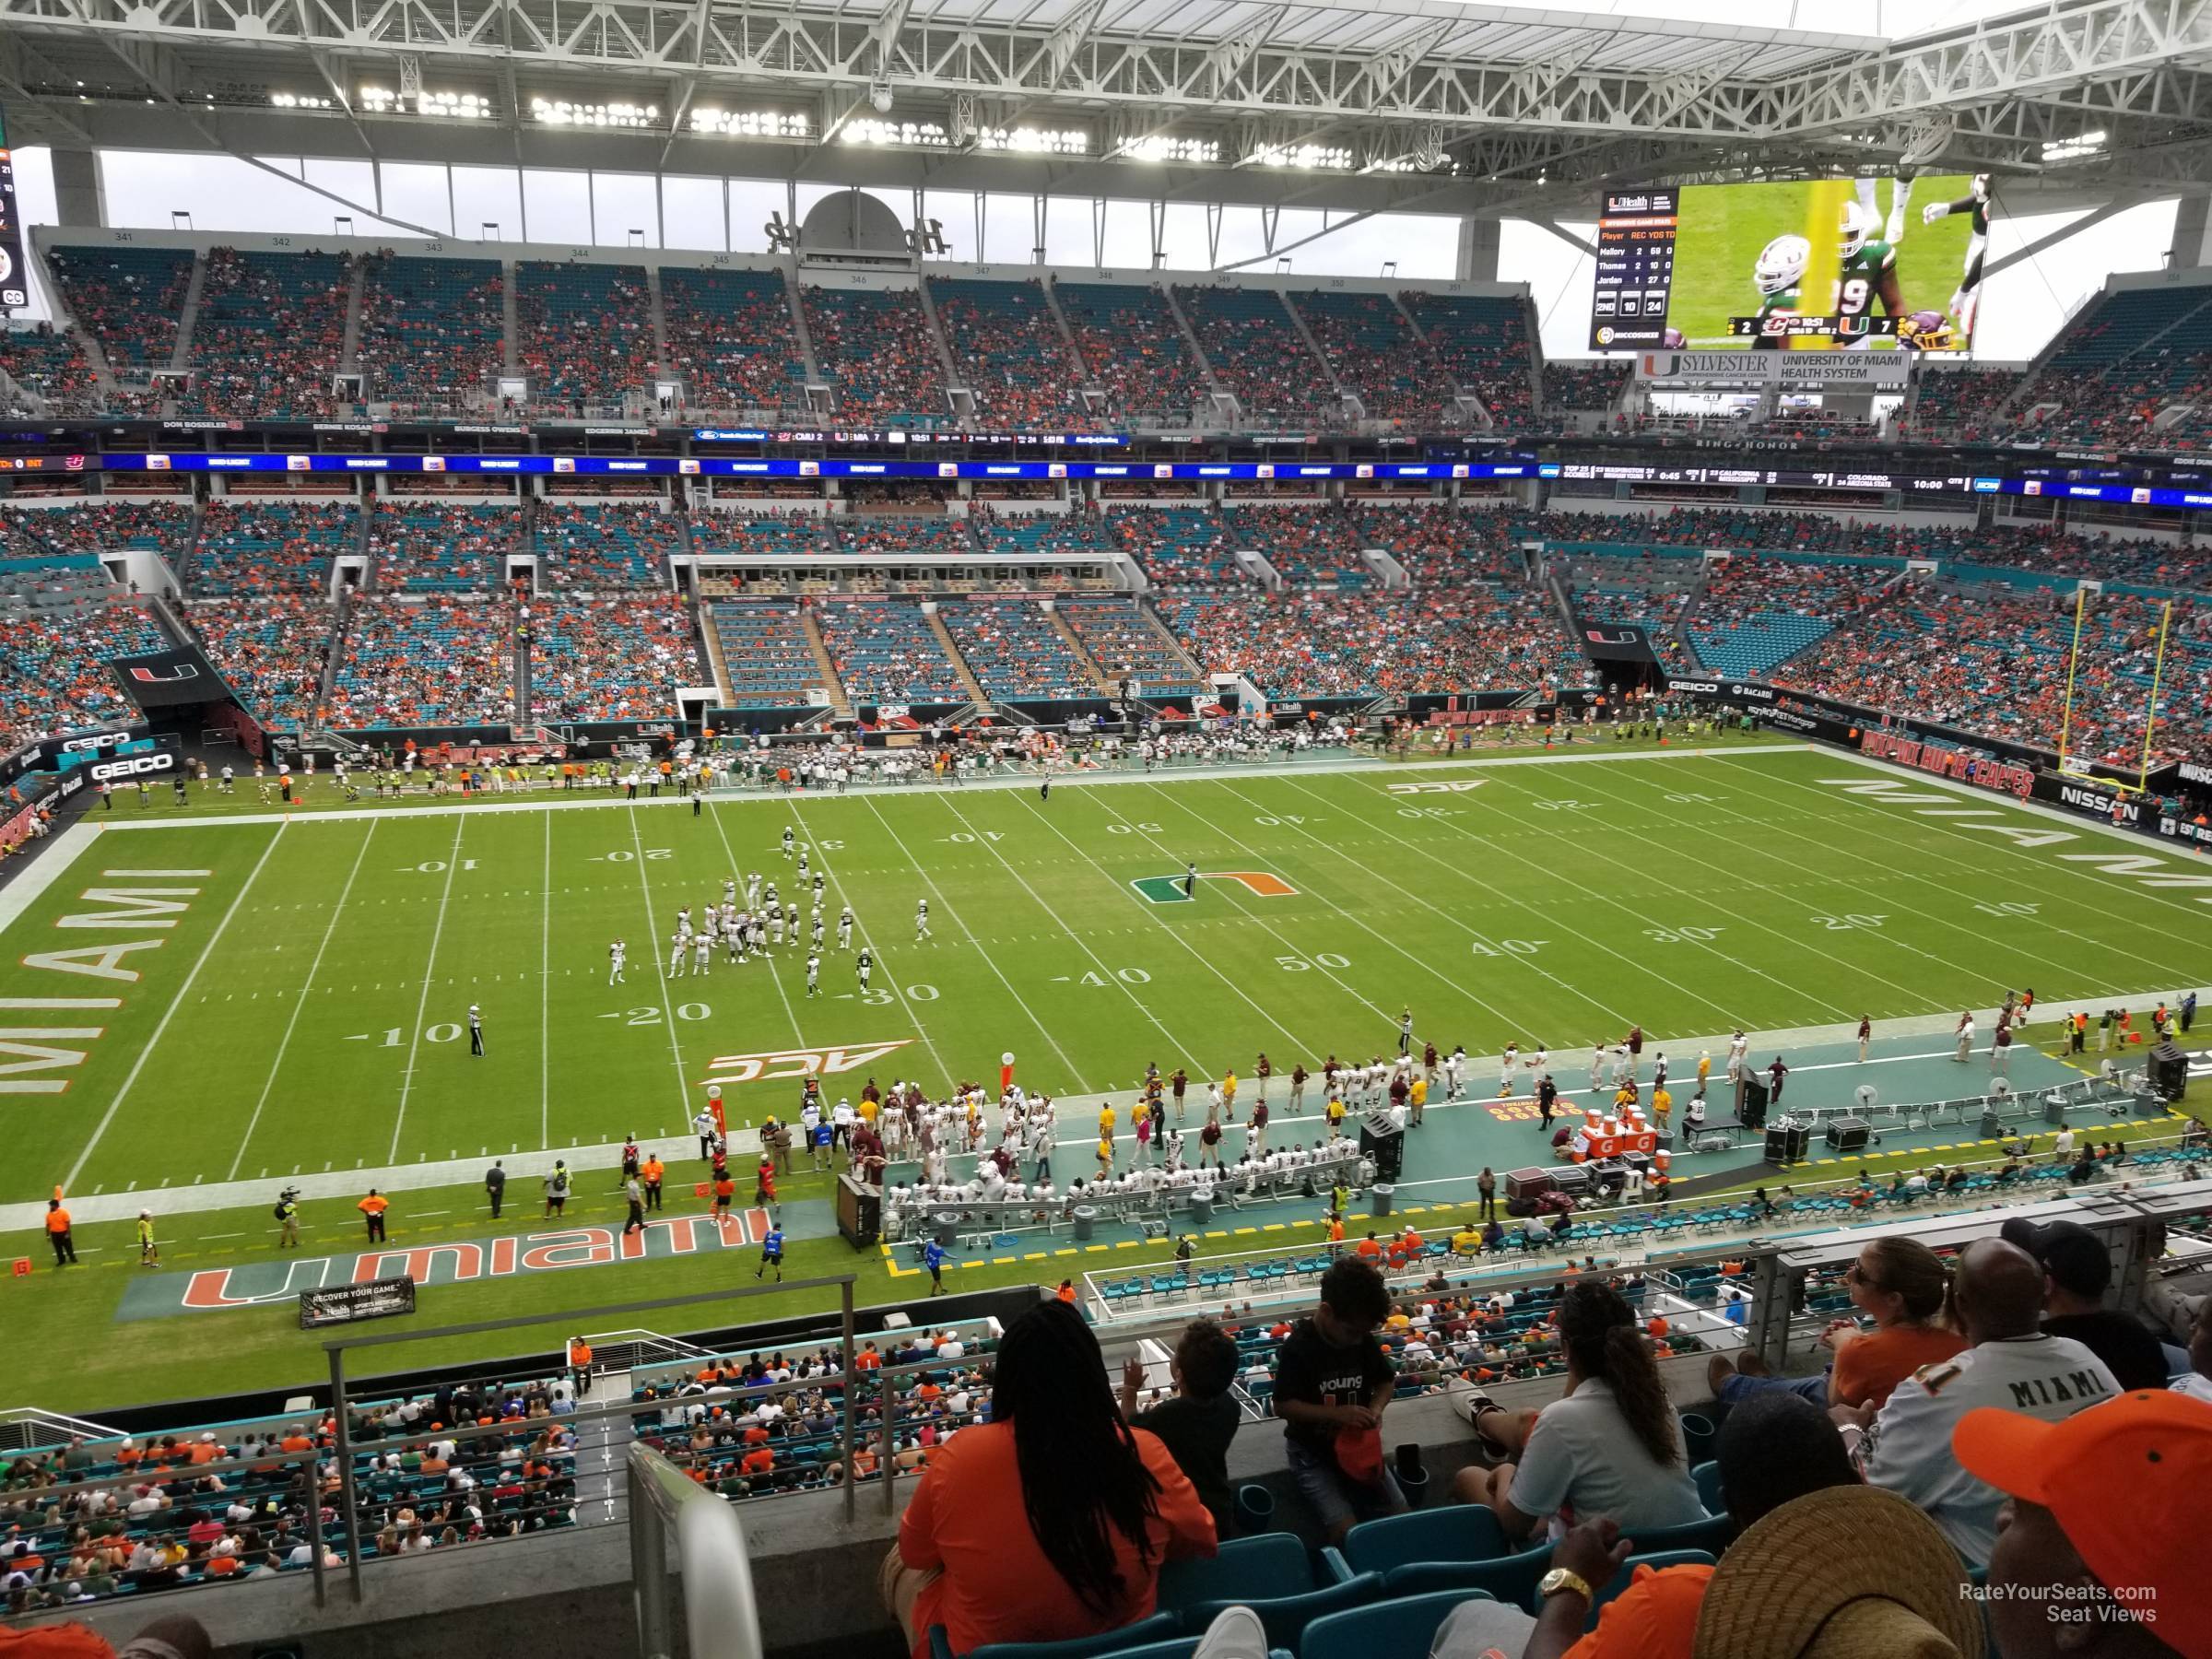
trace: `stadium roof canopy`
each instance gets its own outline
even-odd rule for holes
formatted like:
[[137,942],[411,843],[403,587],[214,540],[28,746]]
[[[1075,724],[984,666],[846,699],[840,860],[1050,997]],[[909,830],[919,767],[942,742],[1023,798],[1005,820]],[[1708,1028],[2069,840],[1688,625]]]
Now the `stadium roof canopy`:
[[[1525,211],[1569,185],[1585,210],[1593,182],[1781,176],[1920,162],[2043,180],[2053,194],[2205,189],[2212,165],[2212,0],[2077,0],[1984,16],[1989,0],[1841,0],[1830,7],[1746,0],[1599,0],[1583,11],[1442,0],[0,0],[0,85],[14,143],[725,175],[869,185],[1477,214]],[[1815,17],[1857,33],[1783,27]]]

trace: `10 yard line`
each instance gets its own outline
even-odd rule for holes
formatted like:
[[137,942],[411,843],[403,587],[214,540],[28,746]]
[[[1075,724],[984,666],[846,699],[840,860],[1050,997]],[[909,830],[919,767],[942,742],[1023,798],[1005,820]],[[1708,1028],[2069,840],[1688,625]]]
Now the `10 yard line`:
[[372,819],[335,906],[273,1058],[269,1071],[226,1180],[235,1181],[273,1088],[326,949],[337,925],[376,828]]
[[147,1061],[159,1043],[171,1018],[189,993],[199,973],[289,825],[282,822],[226,912],[176,994],[137,1057],[63,1183],[64,1188],[73,1187],[136,1080]]
[[428,1000],[433,982],[433,971],[454,877],[460,864],[459,853],[466,818],[457,820],[455,838],[446,865],[445,880],[434,924],[415,1028],[410,1041],[407,1065],[403,1077],[402,1090],[387,1161],[396,1162]]

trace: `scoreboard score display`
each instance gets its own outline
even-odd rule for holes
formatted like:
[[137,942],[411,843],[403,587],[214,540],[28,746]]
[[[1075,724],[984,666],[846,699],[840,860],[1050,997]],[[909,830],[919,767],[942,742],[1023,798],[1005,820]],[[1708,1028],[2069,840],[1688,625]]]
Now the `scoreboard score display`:
[[1606,194],[1600,221],[1588,345],[1592,350],[1634,349],[1664,346],[1673,280],[1677,227],[1677,192],[1669,187]]
[[29,308],[29,282],[11,152],[7,144],[5,112],[0,110],[0,314]]

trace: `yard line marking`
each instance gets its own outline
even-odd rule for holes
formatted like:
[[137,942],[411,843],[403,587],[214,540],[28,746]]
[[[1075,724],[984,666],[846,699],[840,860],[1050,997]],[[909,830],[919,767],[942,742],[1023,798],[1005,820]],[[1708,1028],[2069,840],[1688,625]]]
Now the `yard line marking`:
[[549,970],[552,815],[547,814],[545,819],[546,829],[543,879],[541,883],[543,904],[541,928],[541,1146],[549,1141]]
[[[1611,833],[1632,838],[1667,856],[1696,864],[1790,904],[1804,906],[1807,920],[1818,913],[1815,902],[1788,890],[1759,881],[1628,827],[1617,818],[1607,818],[1605,828]],[[1802,938],[1759,921],[1739,908],[1733,912],[1737,922],[1815,955],[1841,969],[1865,976],[1912,1002],[1923,994],[1879,972],[1826,950],[1810,933]],[[1576,842],[1580,849],[1635,876],[1643,874],[1593,842]],[[1971,974],[1974,971],[1899,939],[1891,941],[1952,971]],[[1545,798],[1508,780],[1500,780],[1502,787],[1517,791],[1529,800]],[[1539,832],[1562,842],[1571,840],[1557,831],[1539,826]],[[1635,803],[1628,797],[1609,795],[1610,800],[1633,806]]]
[[415,1070],[428,998],[432,985],[435,962],[454,877],[460,863],[459,853],[466,820],[457,821],[454,841],[446,864],[445,879],[436,917],[418,1004],[418,1016],[409,1046],[407,1065],[404,1073],[400,1100],[387,1160],[396,1159]]
[[[1203,969],[1216,976],[1260,1016],[1263,1020],[1290,1041],[1295,1050],[1302,1049],[1314,1053],[1326,1053],[1326,1049],[1318,1049],[1301,1041],[1246,992],[1234,977],[1225,972],[1206,959],[1206,955],[1183,937],[1179,930],[1168,924],[1164,918],[1149,912],[1155,908],[1121,880],[1117,878],[1085,850],[1064,832],[1039,806],[1026,797],[1021,797],[1029,810],[1078,853],[1084,863],[1088,864],[1131,902],[1146,906],[1149,921],[1197,960]],[[1286,946],[1288,942],[1272,927],[1261,921],[1261,926]],[[1165,855],[1167,851],[1147,832],[1138,831]],[[1107,809],[1125,823],[1129,821],[1117,808],[1109,806]],[[1369,1006],[1380,1017],[1387,1018],[1381,1009],[1369,1002]],[[1353,992],[1353,995],[1364,1003],[1365,998]],[[1118,981],[1119,975],[1110,975],[1106,976]],[[1132,930],[1118,930],[1125,934]]]
[[976,839],[976,843],[990,852],[1053,923],[1060,935],[1076,943],[1107,983],[1119,988],[1127,999],[1158,1030],[1171,1048],[1184,1055],[1193,1055],[1200,1051],[1177,1040],[1156,1013],[1082,939],[1041,896],[1012,862],[981,833],[950,797],[941,797],[943,804]]
[[935,898],[937,904],[971,941],[976,941],[983,960],[1018,1007],[1043,1037],[1074,1078],[1076,1087],[1085,1092],[1094,1092],[1091,1086],[1052,1032],[1006,976],[993,953],[982,949],[981,943],[921,863],[912,856],[906,844],[871,797],[865,803]]
[[[773,962],[764,959],[763,963],[782,1002],[792,1029],[795,1043],[802,1048],[806,1046],[795,1010]],[[718,804],[709,800],[709,812],[730,863],[730,874],[738,880],[742,889],[745,875],[723,824]],[[801,925],[795,910],[800,895],[795,888],[792,905],[792,926],[794,944]]]
[[634,858],[647,914],[649,936],[654,943],[652,949],[664,985],[663,1014],[670,1040],[672,1059],[677,1081],[679,1099],[687,1121],[691,1114],[688,1084],[678,1044],[667,971],[656,947],[659,937],[641,839],[633,806],[629,814],[633,841]]
[[[2081,818],[1967,785],[1954,788],[1944,780],[1927,776],[1865,757],[1823,750],[1812,751],[1823,757],[1948,792],[1967,800],[1987,800],[1986,810],[2026,813],[2067,824],[2085,836],[2108,837],[2141,853],[2162,843]],[[2142,888],[2110,880],[2078,865],[2042,858],[2001,838],[1981,838],[1938,824],[1933,826],[1949,839],[1966,841],[1975,852],[1995,851],[2018,859],[2040,872],[2075,875],[2096,884],[2195,915],[2190,905]],[[1902,819],[1878,810],[1875,801],[1841,791],[1829,792],[1789,777],[1771,777],[1739,766],[1765,782],[1780,782],[1812,796],[1831,812],[1839,805],[1853,806],[1873,826],[1893,825]],[[1992,874],[1987,862],[1932,852],[1928,857],[1985,880]],[[2197,947],[2202,935],[2184,935],[2146,924],[2138,924],[2178,944]],[[2094,911],[2094,900],[2065,900]],[[1928,878],[1902,871],[1913,879],[1927,882]],[[1830,816],[1801,812],[1793,816]]]
[[62,1183],[65,1189],[73,1186],[92,1155],[185,997],[285,832],[281,823],[212,934],[150,1037],[138,1053],[124,1081],[100,1120],[87,1144]]
[[[238,1150],[225,1180],[236,1180],[243,1159],[273,1088],[305,1002],[304,994],[297,1002],[288,1021]],[[312,988],[328,945],[342,914],[376,827],[372,822],[361,843],[312,959],[302,991]]]
[[[1366,820],[1367,827],[1503,900],[1664,983],[1696,1003],[1722,1015],[1725,1024],[1740,1024],[1729,1011],[1564,922],[1557,912],[1547,912],[1493,886],[1464,866],[1430,853],[1372,818]],[[1336,848],[1330,848],[1336,855],[1383,885],[1406,895],[1434,913],[1443,917],[1494,951],[1499,947],[1477,930]],[[1538,965],[1532,958],[1516,956],[1509,959],[1525,965],[1591,1006],[1619,1021],[1623,1028],[1639,1022]],[[1291,785],[1324,805],[1342,806],[1290,779]],[[1329,844],[1300,825],[1300,832],[1323,846]],[[1248,806],[1254,805],[1248,797],[1237,796]]]
[[[1994,932],[1978,932],[1971,926],[1938,915],[1932,908],[1916,912],[1916,919],[1932,922],[1953,932],[1962,934],[1979,948],[1994,945],[2042,970],[2055,967],[2051,959],[2034,953]],[[1717,802],[1706,802],[1707,806],[1771,833],[1798,841],[1831,858],[1839,850],[1832,841],[1811,837],[1772,819],[1744,813]],[[1864,854],[1845,852],[1851,865],[1892,878],[1901,878],[1933,888],[1954,900],[1963,897],[1960,889],[1939,883],[1896,865],[1878,865]],[[2126,958],[2132,967],[2139,963],[2137,954],[2106,941],[2078,934],[2054,923],[2043,922],[2040,915],[2024,921],[2040,922],[2049,931],[2059,933],[2087,947]],[[1832,875],[1822,879],[1872,898],[1895,899],[1876,886]],[[1905,947],[1959,971],[1971,971],[1906,943]],[[1754,849],[1762,856],[1779,861],[1784,855],[1755,842]],[[1787,817],[1811,818],[1816,815],[1791,810]]]
[[[1444,972],[1424,958],[1408,951],[1394,940],[1322,894],[1306,889],[1337,915],[1352,924],[1505,1024],[1512,1023],[1502,1012],[1480,997],[1460,981]],[[1256,861],[1265,855],[1175,796],[1155,790],[1171,806],[1194,818],[1210,832],[1226,839],[1246,856]],[[1243,914],[1256,921],[1281,944],[1303,959],[1313,959],[1260,916],[1254,907],[1237,894],[1235,883],[1224,883],[1220,888]],[[1395,1036],[1397,1019],[1344,981],[1336,971],[1315,960],[1316,969],[1375,1014]]]

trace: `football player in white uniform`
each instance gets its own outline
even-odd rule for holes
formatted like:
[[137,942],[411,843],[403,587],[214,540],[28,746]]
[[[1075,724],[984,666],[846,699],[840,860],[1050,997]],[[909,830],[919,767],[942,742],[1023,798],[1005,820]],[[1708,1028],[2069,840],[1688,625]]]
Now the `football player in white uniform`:
[[626,942],[618,937],[609,945],[610,971],[609,985],[624,982],[624,975],[626,953]]
[[806,960],[806,996],[813,997],[820,995],[819,976],[820,957],[818,950],[810,951]]
[[917,943],[932,935],[928,921],[928,902],[925,897],[918,900],[915,916],[915,938]]
[[856,959],[856,965],[859,986],[864,994],[868,990],[873,963],[872,952],[864,946]]
[[851,950],[853,932],[856,921],[849,904],[842,908],[838,922],[838,947],[840,951]]
[[786,826],[782,832],[782,854],[787,861],[793,859],[794,853],[794,834],[792,827]]
[[687,940],[680,931],[670,935],[671,947],[667,976],[671,978],[680,976],[683,971]]

